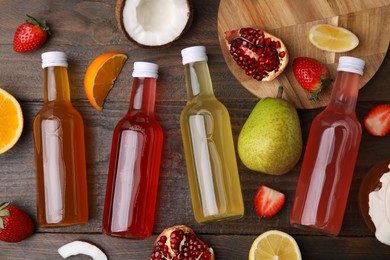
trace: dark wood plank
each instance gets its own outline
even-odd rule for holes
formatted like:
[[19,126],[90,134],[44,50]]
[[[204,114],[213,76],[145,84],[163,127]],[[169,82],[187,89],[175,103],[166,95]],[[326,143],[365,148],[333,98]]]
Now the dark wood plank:
[[[256,234],[268,229],[277,227],[282,228],[294,234],[311,234],[306,232],[292,228],[289,224],[289,214],[292,204],[300,167],[300,163],[288,174],[281,176],[272,176],[254,172],[249,170],[238,160],[240,174],[246,210],[244,219],[233,221],[237,225],[227,225],[223,222],[210,225],[198,225],[194,221],[181,138],[179,120],[181,111],[185,102],[158,102],[156,107],[157,117],[161,124],[164,131],[164,138],[163,155],[156,218],[155,231],[160,231],[168,226],[182,223],[193,226],[202,232],[209,234]],[[83,116],[85,121],[90,212],[90,220],[88,225],[72,227],[49,229],[43,229],[42,232],[100,232],[108,164],[113,129],[117,121],[126,113],[128,103],[109,103],[104,113],[97,113],[87,102],[77,102],[76,106]],[[35,181],[32,133],[32,121],[42,104],[38,103],[27,102],[22,105],[26,121],[26,125],[20,141],[13,149],[0,157],[0,175],[2,179],[0,196],[2,200],[13,200],[28,211],[32,216],[36,216],[35,205]],[[387,158],[390,147],[390,136],[375,138],[363,131],[363,137],[346,213],[344,226],[341,235],[348,236],[373,236],[365,225],[359,211],[357,197],[360,183],[364,175],[373,164]],[[281,213],[270,219],[262,219],[258,218],[253,208],[253,199],[260,184],[265,184],[280,190],[287,195],[287,202]],[[256,102],[239,103],[235,102],[224,102],[230,112],[234,136],[237,137],[242,126]],[[299,111],[302,127],[303,135],[307,136],[311,120],[321,109]],[[374,102],[359,102],[358,107],[358,116],[361,121],[370,108],[374,106]]]
[[[64,259],[57,253],[57,249],[64,244],[77,240],[87,241],[98,246],[106,253],[109,258],[114,260],[119,259],[149,259],[156,236],[153,236],[145,240],[130,240],[114,238],[99,234],[39,234],[31,238],[18,244],[7,244],[2,246],[0,252],[0,258],[6,260],[16,260],[29,259],[33,260],[43,259],[42,256],[46,259]],[[299,246],[303,259],[328,260],[330,259],[335,260],[360,260],[373,259],[378,260],[390,258],[390,247],[381,244],[373,238],[341,238],[320,237],[294,236]],[[248,255],[250,247],[256,236],[228,235],[199,235],[201,239],[213,247],[217,259],[230,260],[241,260],[248,259]],[[90,259],[89,257],[80,255],[69,258],[72,259]]]

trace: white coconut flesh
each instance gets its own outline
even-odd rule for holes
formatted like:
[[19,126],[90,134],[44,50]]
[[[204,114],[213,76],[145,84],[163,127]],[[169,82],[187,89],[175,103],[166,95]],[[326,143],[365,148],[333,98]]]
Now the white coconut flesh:
[[123,24],[126,31],[133,40],[143,45],[150,46],[157,46],[164,45],[173,41],[181,35],[190,17],[190,12],[187,0],[127,0],[125,3],[122,14]]
[[91,257],[92,259],[97,260],[106,260],[108,259],[104,252],[99,249],[98,247],[87,242],[81,241],[74,241],[60,247],[57,252],[64,258],[68,258],[68,257],[81,254],[82,255],[86,255]]

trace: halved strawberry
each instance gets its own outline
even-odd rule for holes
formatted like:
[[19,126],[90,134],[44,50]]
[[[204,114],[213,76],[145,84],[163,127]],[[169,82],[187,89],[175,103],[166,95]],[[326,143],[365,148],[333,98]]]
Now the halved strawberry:
[[364,125],[367,131],[371,134],[375,136],[384,136],[390,132],[390,104],[382,104],[373,108],[366,116],[364,120]]
[[256,212],[260,217],[267,218],[272,216],[279,212],[283,206],[285,202],[285,195],[282,193],[266,186],[263,185],[259,187],[259,188],[254,200]]

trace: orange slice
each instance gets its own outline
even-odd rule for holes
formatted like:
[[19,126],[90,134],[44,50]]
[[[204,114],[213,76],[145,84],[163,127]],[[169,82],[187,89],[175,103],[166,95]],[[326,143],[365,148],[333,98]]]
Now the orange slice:
[[106,97],[113,86],[115,81],[123,67],[127,59],[127,55],[117,52],[109,52],[101,55],[96,58],[89,66],[86,72],[84,79],[84,88],[87,96],[91,104],[96,110],[101,111]]
[[23,128],[23,121],[24,123],[21,107],[17,100],[10,94],[4,90],[0,88],[0,154],[4,153],[13,147],[19,139],[21,135]]
[[340,27],[333,26],[328,24],[319,24],[312,27],[309,32],[309,39],[312,44],[318,48],[326,51],[335,52],[346,52],[351,50],[357,47],[359,43],[358,37],[350,31],[344,28]]
[[288,234],[281,231],[275,230],[272,230],[265,232],[256,238],[251,247],[249,255],[249,260],[272,260],[276,259],[281,260],[300,260],[302,259],[300,251],[295,239]]

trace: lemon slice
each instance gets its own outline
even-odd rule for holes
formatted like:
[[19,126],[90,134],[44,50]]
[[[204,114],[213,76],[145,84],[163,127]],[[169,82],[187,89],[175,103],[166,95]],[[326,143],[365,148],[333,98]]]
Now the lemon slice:
[[358,37],[347,29],[326,24],[319,24],[312,27],[309,32],[309,39],[312,44],[318,48],[326,51],[337,52],[346,52],[351,50],[357,47],[359,43]]
[[301,254],[298,246],[296,242],[293,237],[288,234],[281,231],[275,230],[272,230],[265,232],[256,238],[251,247],[249,254],[249,260],[301,260]]
[[0,88],[0,154],[4,153],[13,147],[19,139],[21,135],[23,128],[23,124],[24,122],[21,107],[18,101],[10,94],[4,90]]

